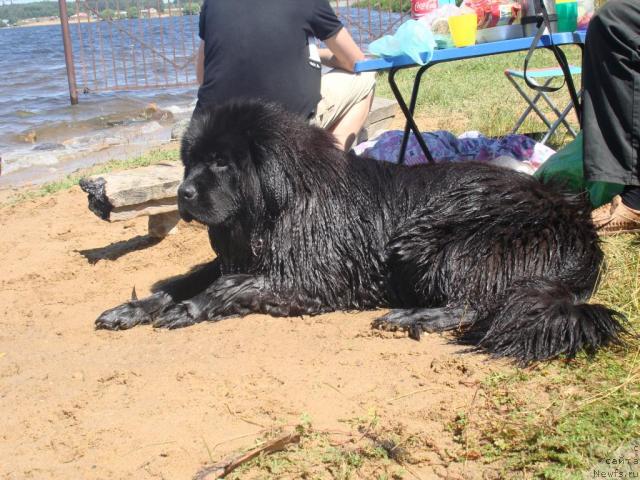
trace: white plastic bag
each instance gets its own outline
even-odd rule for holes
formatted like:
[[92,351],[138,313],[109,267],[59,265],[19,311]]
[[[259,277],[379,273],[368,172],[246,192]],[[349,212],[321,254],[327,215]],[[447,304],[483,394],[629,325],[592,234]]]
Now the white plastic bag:
[[448,17],[459,15],[466,12],[461,9],[454,4],[444,4],[425,16],[420,18],[420,21],[426,24],[431,30],[438,49],[451,48],[454,46],[451,38],[448,21]]

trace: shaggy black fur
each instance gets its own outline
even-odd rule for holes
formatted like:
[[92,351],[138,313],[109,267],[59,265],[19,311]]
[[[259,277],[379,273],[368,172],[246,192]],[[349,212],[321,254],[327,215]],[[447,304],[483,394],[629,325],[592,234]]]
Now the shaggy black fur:
[[336,310],[396,308],[373,323],[376,328],[406,329],[414,339],[423,331],[458,330],[460,338],[496,356],[511,356],[523,363],[596,350],[599,346],[619,341],[622,315],[604,306],[585,304],[595,288],[603,257],[586,200],[563,194],[524,174],[480,163],[444,164],[404,167],[349,155],[336,148],[332,136],[267,103],[247,102],[219,107],[191,122],[181,146],[186,175],[178,193],[182,218],[206,223],[217,258],[209,265],[167,285],[147,299],[131,301],[102,314],[96,321],[97,328],[122,329],[143,323],[172,328],[256,312],[280,316],[313,315]]

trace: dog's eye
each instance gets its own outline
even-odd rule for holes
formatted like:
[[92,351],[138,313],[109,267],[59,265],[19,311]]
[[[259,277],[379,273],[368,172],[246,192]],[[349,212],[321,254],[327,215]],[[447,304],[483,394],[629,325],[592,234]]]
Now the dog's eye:
[[226,165],[211,164],[209,167],[210,170],[214,173],[215,173],[219,174],[228,170],[228,166]]
[[209,164],[209,168],[212,172],[217,173],[223,172],[223,171],[227,170],[228,166],[228,160],[223,157],[213,154],[211,160]]

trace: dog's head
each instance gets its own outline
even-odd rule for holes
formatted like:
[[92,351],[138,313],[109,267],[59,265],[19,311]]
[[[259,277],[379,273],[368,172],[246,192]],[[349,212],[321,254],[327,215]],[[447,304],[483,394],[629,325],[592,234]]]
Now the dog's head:
[[228,226],[240,218],[245,220],[258,217],[269,210],[281,208],[286,201],[288,188],[285,174],[274,157],[287,156],[286,133],[299,121],[275,105],[254,101],[232,103],[215,108],[205,110],[193,118],[183,137],[181,155],[185,168],[184,179],[178,190],[178,206],[182,218],[188,221],[193,219],[213,227]]

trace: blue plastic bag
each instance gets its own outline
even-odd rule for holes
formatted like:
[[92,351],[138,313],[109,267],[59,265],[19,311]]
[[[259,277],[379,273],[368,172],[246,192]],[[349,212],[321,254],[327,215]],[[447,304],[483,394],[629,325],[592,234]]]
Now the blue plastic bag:
[[429,27],[422,22],[415,20],[408,20],[400,26],[394,35],[386,35],[376,40],[369,45],[369,52],[378,56],[396,56],[404,54],[408,55],[414,62],[420,65],[424,65],[431,60],[436,44],[434,37]]

